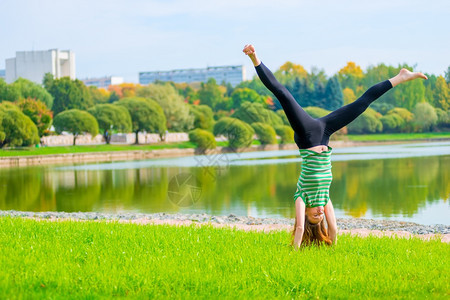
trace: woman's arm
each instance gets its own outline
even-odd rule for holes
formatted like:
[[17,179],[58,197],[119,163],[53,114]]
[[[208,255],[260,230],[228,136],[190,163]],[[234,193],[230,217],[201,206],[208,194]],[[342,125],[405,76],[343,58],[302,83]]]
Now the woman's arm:
[[328,226],[328,230],[329,236],[333,244],[337,244],[337,226],[336,219],[333,206],[331,201],[330,199],[326,205],[325,204],[324,211]]
[[296,214],[296,219],[298,223],[296,224],[294,240],[294,249],[298,249],[300,246],[302,241],[302,237],[304,232],[305,212],[305,204],[301,198],[302,197],[298,197],[295,202]]
[[244,53],[249,56],[249,57],[252,61],[255,67],[256,67],[261,64],[261,62],[257,56],[255,50],[254,46],[252,45],[245,45],[245,46],[243,50]]

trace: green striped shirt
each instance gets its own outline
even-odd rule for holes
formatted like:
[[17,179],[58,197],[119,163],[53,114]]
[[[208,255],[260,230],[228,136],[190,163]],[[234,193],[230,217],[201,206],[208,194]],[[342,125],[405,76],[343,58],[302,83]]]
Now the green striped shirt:
[[332,181],[331,162],[331,156],[332,148],[328,146],[329,150],[318,153],[312,150],[300,149],[300,154],[302,158],[302,170],[297,183],[297,189],[294,195],[294,202],[299,197],[301,197],[307,207],[325,206],[329,200],[329,189]]

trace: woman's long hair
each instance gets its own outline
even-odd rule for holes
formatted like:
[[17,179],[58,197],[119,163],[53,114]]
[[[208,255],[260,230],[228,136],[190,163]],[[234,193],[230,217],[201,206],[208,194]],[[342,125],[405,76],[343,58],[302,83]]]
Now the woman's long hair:
[[[317,245],[318,246],[323,243],[327,245],[331,245],[333,243],[329,237],[327,229],[325,225],[324,219],[317,224],[313,224],[309,222],[307,217],[305,216],[304,228],[304,232],[302,238],[301,246]],[[295,221],[294,228],[292,232],[292,237],[291,246],[293,246],[296,232],[297,224],[298,220],[296,215]]]

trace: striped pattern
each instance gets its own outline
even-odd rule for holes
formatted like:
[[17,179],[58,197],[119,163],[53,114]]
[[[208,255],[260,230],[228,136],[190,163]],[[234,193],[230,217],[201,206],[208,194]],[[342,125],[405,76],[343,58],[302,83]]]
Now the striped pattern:
[[332,181],[331,162],[331,156],[332,148],[328,146],[329,150],[320,153],[310,150],[300,149],[300,153],[302,158],[302,170],[297,183],[297,190],[294,195],[294,201],[299,197],[301,197],[307,207],[325,206],[329,200],[329,189]]

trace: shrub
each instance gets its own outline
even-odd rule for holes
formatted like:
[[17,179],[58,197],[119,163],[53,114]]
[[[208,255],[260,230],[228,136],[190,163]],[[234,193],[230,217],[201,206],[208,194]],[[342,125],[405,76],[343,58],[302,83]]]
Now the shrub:
[[253,140],[254,130],[251,126],[244,122],[238,119],[229,117],[223,117],[215,124],[214,129],[214,135],[223,135],[227,137],[229,141],[229,147],[235,148],[244,147],[250,146]]
[[214,122],[213,113],[212,109],[208,106],[204,105],[190,105],[190,112],[194,117],[194,128],[198,128],[207,130],[211,131],[213,128]]
[[273,127],[283,125],[283,121],[281,117],[276,113],[270,110],[265,108],[261,103],[254,103],[246,101],[232,114],[232,118],[237,118],[249,124],[257,122],[261,122],[273,126]]
[[294,142],[294,132],[292,128],[289,126],[284,125],[275,127],[276,135],[280,136],[281,141],[280,142],[281,144],[290,143]]
[[203,152],[208,149],[215,149],[216,147],[216,141],[213,134],[209,131],[197,128],[189,132],[189,140],[195,144],[196,144],[197,148]]
[[4,102],[0,104],[0,147],[4,147],[6,145],[14,147],[15,146],[27,146],[39,143],[38,129],[31,119],[20,111],[18,107],[8,102]]
[[315,118],[320,118],[325,116],[331,112],[327,110],[319,107],[310,106],[303,109],[312,117]]
[[433,106],[426,102],[420,102],[422,103],[417,103],[414,109],[414,117],[415,115],[414,123],[416,130],[421,131],[430,131],[432,127],[432,126],[436,124],[438,120],[438,117],[435,110]]
[[255,132],[258,137],[259,140],[262,145],[271,144],[277,144],[276,133],[273,127],[267,124],[265,124],[260,122],[256,122],[251,124],[251,125]]
[[380,120],[382,122],[383,126],[383,131],[386,132],[396,132],[400,131],[400,128],[404,125],[405,121],[397,114],[388,114],[388,115],[381,117]]
[[369,107],[365,112],[358,117],[351,123],[347,126],[350,133],[354,133],[358,134],[369,133],[381,132],[383,128],[383,125],[379,119],[381,118],[381,115],[374,110]]

